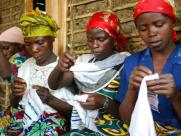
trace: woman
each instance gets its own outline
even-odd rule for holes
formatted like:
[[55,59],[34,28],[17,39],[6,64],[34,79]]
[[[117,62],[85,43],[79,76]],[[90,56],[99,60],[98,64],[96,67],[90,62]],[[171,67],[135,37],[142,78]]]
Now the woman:
[[0,38],[0,125],[0,133],[3,134],[7,126],[10,125],[10,113],[7,111],[6,111],[10,105],[10,101],[9,97],[12,91],[11,90],[11,86],[13,77],[17,75],[17,71],[18,69],[23,63],[26,59],[27,58],[23,52],[25,51],[21,49],[24,45],[24,38],[21,29],[17,27],[12,27],[8,29],[1,33]]
[[75,56],[70,55],[69,53],[65,53],[55,68],[52,72],[49,77],[49,85],[52,89],[56,89],[60,86],[67,85],[71,85],[74,81],[78,88],[80,95],[74,97],[72,116],[71,122],[71,126],[72,130],[64,135],[102,135],[100,134],[106,135],[125,134],[127,129],[126,125],[122,128],[119,119],[118,107],[119,103],[114,100],[118,88],[119,82],[119,72],[121,71],[124,59],[130,54],[126,52],[119,53],[122,51],[122,46],[125,45],[126,41],[125,37],[121,33],[119,18],[112,12],[96,12],[90,19],[87,25],[87,40],[88,46],[92,53],[93,54],[86,54],[79,57],[75,61]]
[[137,98],[138,94],[138,90],[140,86],[142,79],[146,76],[155,73],[159,73],[159,79],[147,81],[148,93],[148,98],[152,113],[155,123],[155,127],[158,135],[181,135],[181,83],[180,77],[181,73],[180,69],[181,67],[180,63],[181,59],[180,55],[181,51],[181,43],[175,43],[176,35],[175,31],[173,29],[176,18],[174,11],[174,9],[169,1],[161,0],[154,1],[150,0],[146,0],[144,1],[140,0],[138,3],[134,12],[134,20],[138,31],[140,36],[145,43],[149,47],[144,50],[134,54],[125,60],[125,63],[123,71],[121,75],[122,79],[121,80],[122,83],[120,87],[117,99],[121,102],[120,109],[121,117],[126,123],[130,122],[131,117]]
[[[10,66],[8,67],[2,67],[1,66],[2,70],[0,69],[2,76],[3,77],[5,71],[8,71],[8,68],[12,68],[9,71],[9,75],[5,76],[7,78],[11,77],[11,80],[17,73],[18,69],[26,59],[27,57],[25,53],[25,50],[23,49],[24,45],[24,37],[20,28],[16,27],[12,27],[1,33],[0,38],[0,43],[1,53],[3,53],[3,57],[2,55],[1,60],[5,57],[8,61],[9,59]],[[0,62],[4,62],[4,64],[8,63],[9,62],[2,61]]]
[[26,48],[32,52],[32,57],[27,60],[21,67],[18,71],[18,76],[14,80],[12,97],[11,98],[11,105],[17,109],[13,114],[13,118],[11,122],[11,125],[8,130],[8,135],[17,135],[19,134],[27,136],[32,135],[47,135],[45,136],[54,135],[61,135],[68,130],[68,126],[67,122],[65,118],[67,114],[71,111],[72,107],[60,99],[62,98],[65,99],[67,94],[71,95],[69,91],[65,88],[54,90],[49,89],[47,79],[50,73],[57,63],[57,58],[53,51],[53,44],[56,34],[58,27],[55,21],[51,17],[40,12],[37,8],[35,11],[28,12],[23,15],[20,20],[20,25],[22,28],[23,33],[25,37]]

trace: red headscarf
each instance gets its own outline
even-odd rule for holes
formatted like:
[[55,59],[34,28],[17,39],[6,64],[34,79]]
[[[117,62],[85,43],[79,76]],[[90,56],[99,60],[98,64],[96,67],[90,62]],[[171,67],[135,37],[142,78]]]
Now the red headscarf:
[[[133,16],[133,17],[135,21],[137,17],[142,14],[148,12],[155,12],[162,13],[168,16],[172,21],[174,24],[176,21],[176,16],[174,6],[174,1],[172,0],[139,0],[137,5],[136,6]],[[172,35],[174,42],[176,39],[176,33],[173,29],[173,35]]]
[[89,21],[87,25],[86,32],[87,32],[91,29],[97,28],[102,30],[104,31],[111,37],[116,41],[118,42],[117,47],[118,51],[123,51],[122,46],[126,45],[127,41],[126,42],[126,37],[122,34],[120,30],[121,30],[120,23],[118,16],[115,16],[117,15],[111,12],[106,11],[104,12],[98,12],[92,15],[92,16]]

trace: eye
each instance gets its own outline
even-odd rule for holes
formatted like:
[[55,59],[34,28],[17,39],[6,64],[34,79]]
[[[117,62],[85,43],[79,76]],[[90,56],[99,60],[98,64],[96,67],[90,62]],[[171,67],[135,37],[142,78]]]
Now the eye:
[[165,24],[164,23],[159,21],[160,22],[156,22],[155,25],[157,27],[161,27]]
[[45,42],[41,41],[36,42],[40,45],[45,44],[43,43]]
[[139,29],[138,30],[143,32],[147,30],[147,27],[145,26],[141,26],[137,28]]
[[11,48],[7,46],[4,46],[3,49],[5,50],[9,50]]
[[97,39],[101,42],[103,42],[107,39],[103,37],[101,37]]
[[25,46],[29,46],[27,47],[31,46],[31,43],[27,42],[25,42]]
[[87,38],[87,42],[90,43],[94,42],[93,41],[93,39],[91,38]]

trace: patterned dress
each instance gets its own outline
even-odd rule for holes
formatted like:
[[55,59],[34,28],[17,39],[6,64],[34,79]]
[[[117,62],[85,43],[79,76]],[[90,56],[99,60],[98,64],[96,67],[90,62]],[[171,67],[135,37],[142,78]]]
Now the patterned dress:
[[[19,104],[20,104],[18,108],[17,109],[13,108],[7,110],[9,113],[11,117],[9,121],[9,126],[6,126],[6,129],[4,129],[4,135],[17,136],[21,135],[24,136],[56,136],[61,135],[66,132],[67,132],[68,128],[67,122],[65,118],[59,113],[54,109],[48,105],[44,104],[43,105],[45,110],[44,111],[37,121],[34,121],[31,125],[26,128],[24,128],[23,119],[25,114],[24,109],[25,106],[27,101],[26,95],[30,90],[33,84],[39,85],[48,88],[48,84],[47,80],[50,73],[56,65],[57,61],[53,63],[51,63],[45,66],[37,66],[34,58],[29,58],[21,67],[18,71],[18,77],[20,77],[24,79],[27,84],[27,89],[25,92],[25,94]],[[64,94],[69,92],[67,89],[65,89],[53,90],[49,89],[50,93],[58,98],[65,98]]]
[[[10,123],[11,117],[10,119],[11,113],[9,108],[8,110],[8,108],[10,104],[9,96],[10,96],[12,92],[11,87],[11,85],[13,77],[17,75],[18,68],[23,64],[26,59],[26,57],[22,54],[18,52],[19,53],[17,53],[10,57],[9,61],[11,66],[11,70],[12,72],[10,78],[7,80],[5,80],[0,77],[0,132],[1,136],[6,135],[6,127],[10,125]],[[11,110],[12,112],[12,107]]]
[[[81,129],[74,129],[69,132],[63,135],[66,136],[123,136],[128,135],[128,126],[125,124],[124,124],[119,120],[107,113],[106,113],[104,109],[99,109],[98,112],[98,114],[96,118],[95,123],[97,130],[97,132],[95,132],[87,128]],[[108,97],[113,100],[115,99],[118,89],[120,82],[120,78],[119,73],[106,87],[98,91],[97,93],[104,95]]]

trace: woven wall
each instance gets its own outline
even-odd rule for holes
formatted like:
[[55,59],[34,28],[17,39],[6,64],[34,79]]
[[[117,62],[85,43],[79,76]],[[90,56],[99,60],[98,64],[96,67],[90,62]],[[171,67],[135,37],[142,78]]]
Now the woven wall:
[[[122,32],[127,36],[128,40],[128,46],[125,47],[125,50],[132,52],[138,51],[139,50],[145,47],[143,43],[139,37],[134,24],[132,17],[133,11],[135,6],[137,2],[137,0],[68,0],[67,3],[68,3],[67,8],[67,47],[73,51],[77,54],[88,53],[89,51],[86,45],[86,38],[85,29],[87,22],[89,18],[94,12],[104,10],[108,10],[116,12],[120,19],[122,26]],[[178,35],[178,40],[180,40],[181,38],[181,0],[175,0],[177,12],[178,19],[178,23],[176,24],[175,29],[177,31]]]
[[20,16],[21,16],[24,11],[24,0],[0,0],[0,21],[1,19],[0,28],[0,32],[1,32],[12,26],[18,26]]

